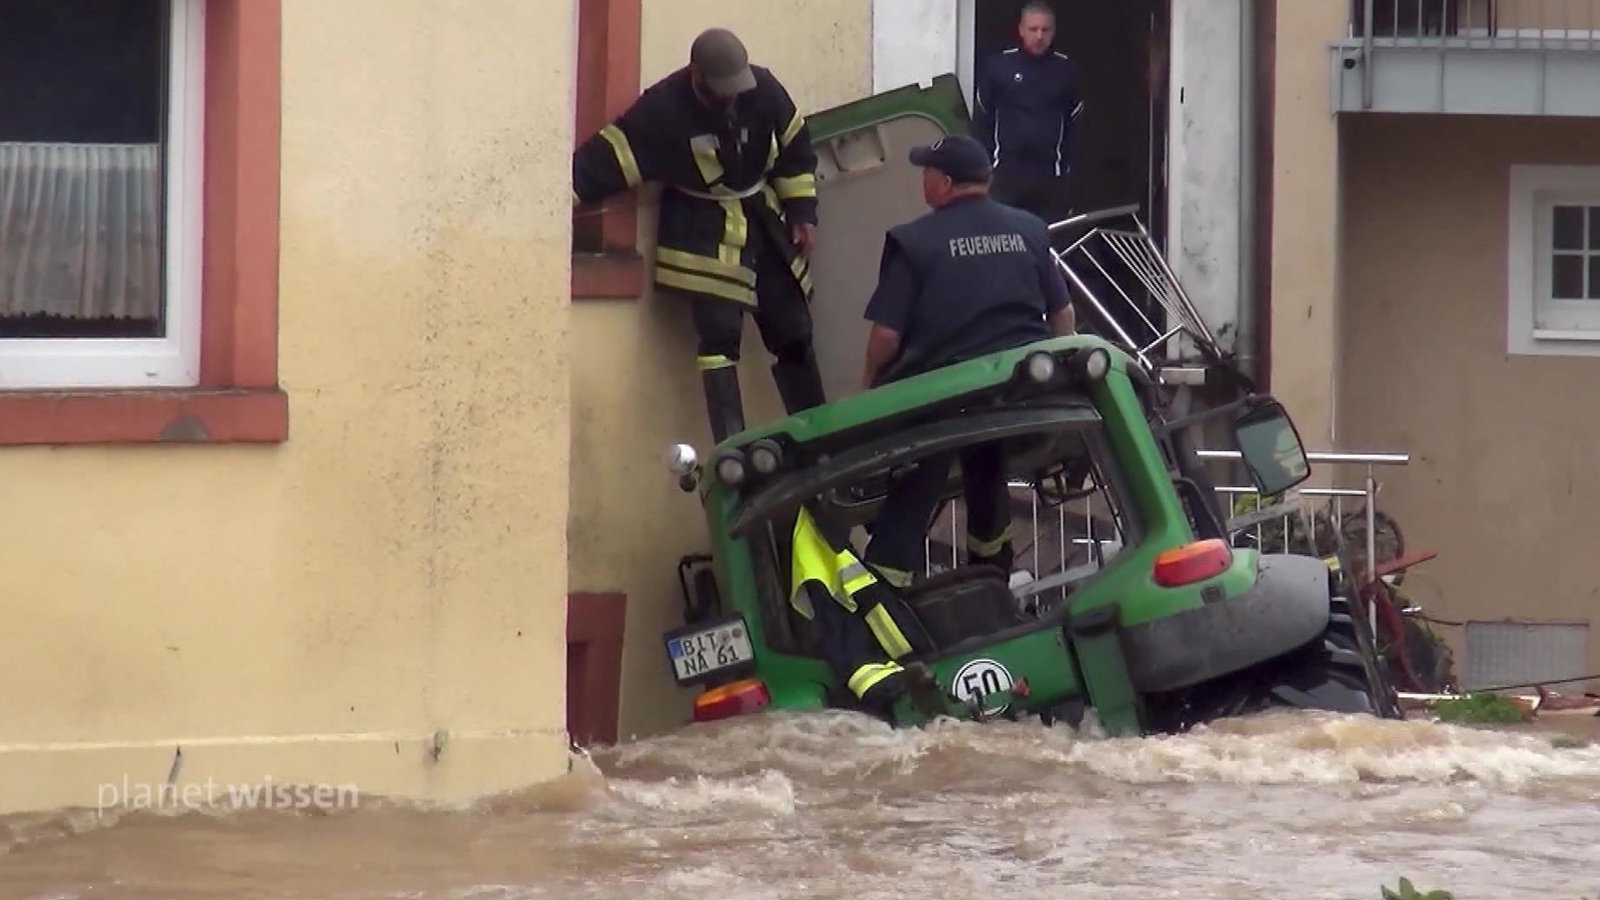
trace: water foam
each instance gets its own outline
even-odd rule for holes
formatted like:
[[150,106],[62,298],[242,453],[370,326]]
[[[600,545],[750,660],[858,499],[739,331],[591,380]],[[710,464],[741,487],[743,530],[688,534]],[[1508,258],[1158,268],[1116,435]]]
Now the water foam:
[[[853,781],[914,789],[935,783],[959,790],[965,780],[981,783],[1000,777],[1023,777],[1045,763],[1133,786],[1161,783],[1308,784],[1471,781],[1506,789],[1519,789],[1548,779],[1600,780],[1600,746],[1558,748],[1546,737],[1448,725],[1417,719],[1398,721],[1311,712],[1278,712],[1217,722],[1181,735],[1110,739],[1092,725],[1080,729],[1005,722],[977,723],[942,720],[923,728],[898,730],[863,716],[837,712],[779,713],[691,728],[599,754],[597,764],[611,776],[643,781],[689,777],[748,778],[779,772],[788,786],[836,786]],[[769,802],[790,803],[788,794]]]

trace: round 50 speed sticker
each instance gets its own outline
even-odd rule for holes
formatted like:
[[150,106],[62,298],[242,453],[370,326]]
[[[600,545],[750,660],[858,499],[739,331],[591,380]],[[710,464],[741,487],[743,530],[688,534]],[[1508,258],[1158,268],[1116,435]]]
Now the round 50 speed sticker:
[[1010,690],[1014,684],[1013,677],[1007,668],[997,661],[985,658],[969,660],[957,670],[952,679],[951,692],[964,703],[971,703],[989,697],[981,708],[985,715],[996,715],[1005,711],[1009,706],[1009,701],[1003,696],[992,696]]

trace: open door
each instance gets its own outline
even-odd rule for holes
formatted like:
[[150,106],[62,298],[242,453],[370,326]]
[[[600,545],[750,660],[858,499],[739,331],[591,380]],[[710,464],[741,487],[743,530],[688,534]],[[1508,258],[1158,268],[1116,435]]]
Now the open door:
[[812,256],[814,343],[826,393],[830,401],[859,392],[868,327],[862,315],[876,283],[884,235],[888,229],[928,212],[922,197],[920,172],[906,160],[910,147],[968,130],[968,113],[955,74],[935,78],[930,88],[912,85],[807,116],[819,159],[817,175],[820,221]]

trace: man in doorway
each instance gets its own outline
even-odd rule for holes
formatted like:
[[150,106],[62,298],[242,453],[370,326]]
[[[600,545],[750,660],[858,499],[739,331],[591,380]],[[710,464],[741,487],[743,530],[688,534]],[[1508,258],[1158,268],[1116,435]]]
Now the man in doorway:
[[[1047,228],[1038,218],[990,199],[991,167],[988,151],[970,136],[956,135],[910,151],[909,162],[922,168],[924,197],[932,212],[889,230],[882,253],[880,280],[864,314],[871,324],[862,380],[871,387],[1051,337],[1075,333],[1075,316],[1065,283],[1050,254]],[[921,566],[925,533],[954,463],[959,463],[966,491],[968,563],[993,565],[1009,575],[1012,562],[1009,498],[999,445],[983,444],[923,461],[917,469],[895,483],[875,521],[865,560],[895,587],[907,587]]]
[[698,358],[713,439],[718,443],[745,428],[737,370],[745,314],[753,315],[767,349],[774,355],[773,376],[786,409],[791,414],[826,402],[812,344],[811,283],[808,257],[817,224],[816,156],[805,119],[779,80],[768,69],[750,64],[745,46],[730,30],[714,28],[701,33],[691,45],[689,63],[646,89],[631,107],[576,148],[573,161],[573,205],[597,202],[650,181],[662,181],[654,281],[664,292],[687,300],[699,341]]
[[1072,210],[1069,186],[1075,125],[1083,107],[1079,94],[1079,67],[1066,54],[1053,50],[1057,22],[1053,8],[1042,0],[1034,0],[1023,7],[1018,24],[1019,46],[1002,51],[984,61],[976,76],[973,133],[988,150],[994,170],[993,196],[997,201],[1032,212],[1050,224],[1067,217]]

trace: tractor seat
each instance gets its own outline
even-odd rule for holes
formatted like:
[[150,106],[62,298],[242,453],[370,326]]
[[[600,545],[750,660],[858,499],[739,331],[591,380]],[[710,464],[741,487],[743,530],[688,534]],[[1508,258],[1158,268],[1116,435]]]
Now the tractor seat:
[[938,647],[949,647],[967,640],[1005,630],[1028,622],[1009,586],[1009,576],[999,568],[986,565],[965,565],[915,583],[902,594],[903,600],[913,611]]

